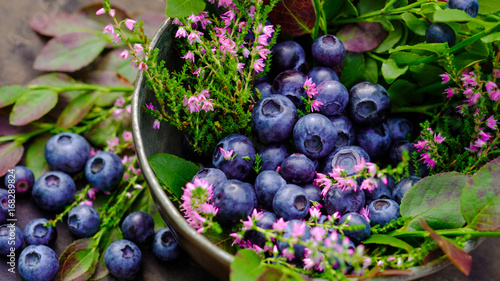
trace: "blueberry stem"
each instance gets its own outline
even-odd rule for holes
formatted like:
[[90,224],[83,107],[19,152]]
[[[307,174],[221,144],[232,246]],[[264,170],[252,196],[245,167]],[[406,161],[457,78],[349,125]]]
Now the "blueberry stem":
[[387,59],[381,57],[376,55],[371,52],[367,52],[367,55],[372,58],[383,63],[387,62]]

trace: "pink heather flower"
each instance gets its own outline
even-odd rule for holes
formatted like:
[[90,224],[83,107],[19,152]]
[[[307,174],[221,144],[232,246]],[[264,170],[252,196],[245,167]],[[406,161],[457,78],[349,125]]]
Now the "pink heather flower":
[[253,67],[256,73],[262,72],[264,69],[265,65],[263,59],[257,59],[254,64]]
[[207,19],[208,15],[209,14],[205,11],[202,11],[198,16],[199,21],[202,26],[203,29],[206,29],[207,25],[212,23],[211,21]]
[[444,74],[439,75],[442,79],[443,80],[442,84],[448,83],[450,80],[450,75],[448,73],[444,73]]
[[128,112],[126,113],[131,114],[131,105],[127,105],[129,106],[125,107],[125,112]]
[[310,233],[315,240],[318,241],[322,241],[323,239],[323,237],[326,232],[324,228],[320,227],[313,227],[310,232]]
[[123,113],[123,109],[117,109],[113,111],[112,115],[115,120],[115,121],[119,121],[122,117]]
[[483,148],[481,147],[486,146],[487,143],[483,140],[484,139],[479,138],[474,142],[474,146],[478,148]]
[[243,56],[243,57],[248,58],[250,54],[250,51],[246,48],[244,48],[242,52]]
[[443,93],[447,94],[446,97],[449,98],[454,95],[455,92],[453,88],[449,88]]
[[129,52],[126,50],[125,50],[120,53],[120,57],[123,59],[127,59],[129,55]]
[[214,109],[213,105],[209,100],[205,100],[202,105],[201,110],[204,110],[206,112],[210,111],[214,111]]
[[394,257],[389,257],[388,256],[387,261],[391,262],[397,259]]
[[490,99],[494,101],[498,101],[500,98],[500,91],[496,90],[494,91],[493,91],[489,93]]
[[122,96],[121,96],[117,98],[114,103],[114,106],[121,107],[123,107],[126,101],[125,100]]
[[237,63],[237,71],[241,73],[243,73],[243,71],[245,64],[243,63]]
[[256,9],[255,6],[251,6],[249,9],[248,13],[249,17],[253,19],[254,18],[254,14]]
[[243,220],[243,225],[242,230],[247,231],[251,229],[253,225],[253,221],[250,217],[249,215],[248,220],[244,221]]
[[257,209],[253,209],[251,216],[251,218],[257,221],[260,221],[263,217],[263,212],[261,211],[257,211]]
[[[333,169],[332,167],[332,172],[329,172],[329,176],[333,178],[337,178],[341,176],[344,171],[344,167],[335,165]],[[363,157],[362,159],[361,157],[362,161],[364,161]]]
[[100,8],[100,9],[96,11],[96,15],[102,15],[107,11],[103,8]]
[[388,178],[386,176],[382,176],[384,177],[381,177],[381,180],[384,185],[387,185],[388,183]]
[[424,149],[424,148],[426,149],[429,147],[427,146],[428,140],[419,140],[417,144],[413,144],[417,149],[417,151],[420,151]]
[[79,205],[87,205],[91,207],[93,207],[93,201],[89,200],[84,200],[86,201],[82,201]]
[[188,34],[186,30],[182,27],[179,27],[176,33],[175,38],[184,38],[188,36]]
[[269,37],[272,37],[273,35],[274,29],[273,25],[265,25],[262,30],[265,35]]
[[96,200],[96,198],[95,194],[98,193],[98,189],[97,188],[94,188],[90,189],[87,193],[88,197],[92,200]]
[[430,168],[434,168],[436,164],[435,160],[432,158],[431,158],[429,153],[423,153],[420,159],[423,160],[424,164],[428,164],[426,165]]
[[119,141],[118,137],[116,137],[110,140],[107,140],[108,148],[109,146],[110,151],[114,151],[115,145],[116,147],[119,143]]
[[475,104],[477,103],[479,98],[481,97],[481,94],[480,93],[476,93],[474,94],[468,99],[469,105]]
[[95,154],[101,151],[102,150],[97,150],[97,151],[92,147],[89,154],[90,157],[94,156]]
[[263,59],[265,60],[267,57],[271,52],[269,49],[265,48],[260,48],[259,51],[259,56]]
[[303,88],[305,89],[308,96],[308,97],[312,99],[318,92],[316,88],[316,84],[314,83],[313,82],[311,78],[308,78],[304,83]]
[[142,61],[139,63],[138,69],[141,71],[148,69],[148,67],[146,63]]
[[372,191],[378,187],[378,185],[377,181],[373,178],[367,178],[363,180],[360,186],[360,189],[363,190],[367,190],[371,193]]
[[263,34],[259,35],[258,39],[258,43],[262,46],[266,46],[270,43],[268,43],[268,38],[270,37],[266,36],[268,35]]
[[118,44],[121,42],[121,39],[118,33],[117,33],[113,36],[112,41],[113,43]]
[[195,61],[194,54],[190,51],[189,51],[182,57],[181,58],[191,61],[191,63],[194,63]]
[[[377,165],[371,162],[366,162],[366,164],[367,172],[373,176],[377,173]],[[362,159],[364,160],[363,157]]]
[[366,167],[366,163],[364,158],[361,158],[361,161],[354,166],[353,169],[354,172],[358,172],[362,170]]
[[293,248],[285,248],[282,252],[282,256],[288,259],[289,260],[293,260],[295,257],[293,253]]
[[369,212],[368,208],[364,207],[360,209],[359,213],[363,216],[370,222],[369,215],[370,212]]
[[244,237],[236,232],[232,232],[234,233],[229,234],[229,236],[234,238],[235,239],[232,244],[233,247],[236,244],[240,244],[240,243],[243,238]]
[[153,105],[151,102],[150,104],[146,104],[146,108],[148,109],[152,109],[150,110],[155,111],[157,108],[153,106]]
[[190,113],[197,112],[200,110],[200,103],[197,96],[192,96],[188,99],[184,98],[183,101],[184,105],[187,106],[190,111]]
[[311,107],[311,112],[318,111],[320,111],[321,107],[323,104],[322,102],[315,100],[313,100],[310,107]]
[[441,133],[436,134],[438,135],[434,134],[434,141],[439,144],[443,142],[446,138],[447,137],[443,137],[442,138]]
[[105,34],[109,34],[110,36],[114,36],[113,35],[115,31],[114,26],[110,24],[109,24],[105,26],[103,30],[104,35]]
[[309,209],[310,217],[313,219],[317,219],[321,216],[321,212],[319,208],[315,207],[310,207]]
[[160,129],[160,124],[159,120],[155,120],[153,124],[153,129]]
[[493,69],[493,77],[496,78],[500,78],[500,70],[497,69]]
[[142,185],[137,184],[133,186],[135,187],[133,188],[141,190],[144,188]]
[[479,134],[479,136],[483,141],[488,142],[492,137],[491,133],[483,132],[485,131],[480,131]]
[[356,192],[357,188],[357,184],[355,180],[353,179],[348,179],[338,178],[337,181],[338,185],[337,187],[342,189],[344,191],[348,189],[353,189],[354,192]]
[[[234,11],[230,10],[220,16],[220,18],[224,21],[225,25],[225,26],[229,26],[232,20],[233,21],[235,19],[235,15]],[[219,2],[220,4],[220,1]]]
[[497,126],[497,120],[495,120],[493,115],[491,115],[486,121],[486,126],[490,128],[491,129],[496,130]]
[[486,85],[485,87],[487,91],[488,92],[489,92],[494,89],[497,89],[498,88],[497,84],[491,81],[489,81]]
[[201,70],[201,68],[199,68],[193,72],[192,73],[192,74],[197,76],[198,78]]
[[115,17],[115,10],[113,9],[112,8],[109,12],[109,14],[111,17]]
[[132,141],[133,137],[132,132],[128,131],[125,130],[122,135],[122,137],[123,141],[127,142]]
[[144,50],[143,46],[141,44],[137,43],[133,45],[133,48],[136,53],[137,56],[138,54],[138,56],[142,54]]
[[287,226],[287,223],[282,217],[272,224],[272,228],[277,231],[280,232],[284,231],[285,230]]
[[122,159],[121,162],[124,164],[130,161],[131,161],[132,157],[129,158],[126,154]]
[[194,41],[199,42],[200,42],[200,36],[204,34],[203,33],[196,31],[194,31],[190,33],[187,38],[190,44],[192,44]]
[[227,150],[225,150],[221,147],[219,147],[220,152],[225,160],[228,161],[232,160],[234,150],[225,151]]
[[136,22],[136,21],[131,19],[127,19],[125,22],[126,27],[130,30],[133,30],[134,26]]

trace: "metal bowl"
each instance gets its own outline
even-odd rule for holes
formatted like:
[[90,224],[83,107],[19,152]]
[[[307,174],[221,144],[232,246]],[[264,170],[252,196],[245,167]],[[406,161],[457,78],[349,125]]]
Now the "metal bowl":
[[[149,156],[160,153],[168,153],[181,156],[182,137],[180,132],[164,123],[159,131],[153,129],[153,118],[143,112],[141,107],[145,104],[153,103],[154,105],[159,106],[152,91],[146,88],[145,81],[139,73],[133,94],[132,109],[132,125],[136,151],[142,171],[151,193],[164,220],[174,232],[179,243],[193,259],[221,280],[229,280],[229,267],[234,257],[213,244],[206,238],[191,228],[174,204],[170,201],[157,179],[147,160]],[[161,26],[152,40],[151,48],[159,48],[158,58],[165,61],[166,68],[175,69],[183,63],[173,46],[175,30],[169,18]],[[412,275],[379,277],[374,279],[381,281],[405,281],[417,279],[439,271],[451,263],[447,258],[441,258],[425,265],[412,268]],[[468,253],[484,239],[472,239],[466,245],[465,249]]]

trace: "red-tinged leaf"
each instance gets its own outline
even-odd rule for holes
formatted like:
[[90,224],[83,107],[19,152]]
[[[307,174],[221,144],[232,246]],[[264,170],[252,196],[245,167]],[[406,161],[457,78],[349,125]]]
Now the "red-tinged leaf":
[[70,102],[64,109],[60,115],[56,122],[56,126],[62,128],[67,129],[79,123],[90,111],[94,105],[95,101],[100,97],[101,93],[93,92],[95,93],[84,94],[79,96]]
[[84,239],[80,239],[76,240],[68,246],[60,256],[59,259],[59,270],[54,279],[55,280],[66,280],[61,278],[62,276],[63,271],[65,267],[71,267],[72,264],[70,259],[75,252],[79,252],[90,249],[93,245],[93,240],[88,238],[82,238]]
[[138,70],[132,66],[130,60],[124,60],[120,57],[120,53],[124,50],[122,49],[115,49],[103,56],[99,63],[98,68],[100,70],[104,70],[116,72],[120,78],[129,82],[132,84],[134,83],[137,76]]
[[107,40],[101,36],[89,33],[75,32],[51,39],[44,47],[36,58],[33,66],[36,70],[45,71],[63,71],[72,72],[80,69],[91,63],[104,49],[107,43]]
[[344,26],[340,29],[336,35],[343,43],[345,47],[346,51],[355,52],[360,53],[372,50],[379,46],[385,39],[388,35],[388,32],[384,29],[380,23],[372,22],[359,22],[361,23],[348,24]]
[[18,98],[11,112],[9,122],[10,120],[10,124],[17,126],[22,126],[27,124],[33,121],[37,120],[46,114],[52,109],[54,108],[57,103],[58,99],[57,93],[51,90],[34,90],[29,92]]
[[[279,1],[274,8],[269,14],[269,18],[273,24],[282,26],[281,27],[280,31],[291,36],[301,36],[310,33],[315,26],[316,16],[312,0],[288,0],[284,1]],[[269,0],[265,0],[263,4],[267,5],[269,4]]]
[[54,279],[54,280],[59,281],[81,281],[88,280],[92,276],[97,264],[100,255],[97,246],[92,248],[85,248],[74,251],[68,255],[63,264],[62,267],[60,266],[59,270]]
[[24,149],[23,145],[19,143],[15,142],[8,142],[0,145],[0,177],[6,174],[10,168],[14,168],[21,159],[23,155]]
[[[101,3],[93,3],[82,7],[77,13],[86,17],[103,25],[101,26],[103,27],[108,24],[114,24],[113,19],[108,15],[96,15],[97,10],[102,9],[102,0]],[[115,10],[115,16],[118,21],[125,19],[130,17],[125,10],[115,5],[111,5],[111,8]]]
[[[62,86],[71,85],[77,83],[73,78],[68,75],[64,73],[49,73],[37,77],[28,83],[30,85],[47,85]],[[85,92],[83,91],[67,91],[59,93],[59,102],[66,102],[62,105],[64,106],[72,100]]]
[[51,170],[47,163],[44,154],[45,146],[47,142],[53,135],[51,134],[44,134],[40,136],[37,136],[33,142],[29,146],[26,153],[26,165],[33,173],[36,180],[42,175]]
[[32,28],[39,33],[46,36],[61,36],[69,33],[78,32],[90,32],[104,28],[101,24],[96,22],[81,14],[56,13],[46,17],[35,17],[30,20],[29,23]]
[[106,70],[98,70],[89,73],[85,75],[84,80],[87,83],[115,87],[132,86],[132,83],[123,78],[119,74],[114,71]]
[[161,25],[166,19],[165,13],[153,12],[145,12],[137,17],[138,20],[142,20],[143,22],[143,26],[145,34],[146,35],[151,38],[153,37],[153,36]]
[[463,273],[467,276],[469,276],[471,268],[472,261],[472,257],[464,251],[455,246],[455,245],[441,236],[432,229],[427,224],[424,220],[420,220],[420,225],[425,231],[429,232],[432,238],[438,245],[443,251],[453,264]]
[[29,91],[29,90],[19,85],[6,85],[8,86],[1,87],[0,90],[0,108],[13,104],[14,104],[17,99],[25,93]]

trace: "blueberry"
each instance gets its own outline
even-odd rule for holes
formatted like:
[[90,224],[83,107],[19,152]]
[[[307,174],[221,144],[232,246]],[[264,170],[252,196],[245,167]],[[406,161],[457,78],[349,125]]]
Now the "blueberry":
[[317,85],[325,81],[332,80],[340,81],[339,80],[338,75],[331,69],[327,67],[317,66],[319,67],[315,67],[310,70],[309,71],[307,76],[312,79],[313,82]]
[[406,140],[412,135],[413,131],[413,125],[408,119],[400,117],[389,117],[386,122],[388,126],[391,133],[391,138],[393,141],[400,140]]
[[12,223],[0,225],[0,255],[7,255],[11,253],[12,247],[15,251],[20,250],[23,244],[24,240],[23,233],[19,227]]
[[43,226],[49,221],[44,218],[39,218],[31,221],[25,226],[23,236],[25,241],[27,245],[47,245],[51,244],[56,240],[57,236],[57,228],[50,226]]
[[449,47],[451,47],[455,44],[456,40],[456,36],[454,31],[448,24],[440,22],[436,23],[434,23],[430,25],[427,29],[425,33],[425,38],[427,43],[443,43],[447,42]]
[[58,258],[55,252],[50,248],[44,245],[29,245],[20,254],[18,263],[19,267],[19,273],[24,280],[29,281],[52,281],[58,271],[59,267],[59,263]]
[[153,247],[153,253],[160,261],[167,262],[176,259],[179,255],[181,251],[180,245],[178,243],[171,229],[167,226],[157,231],[154,238]]
[[85,164],[89,157],[90,153],[90,145],[85,138],[77,134],[66,132],[64,133],[60,133],[52,137],[47,141],[44,153],[46,160],[51,169],[65,172],[71,174],[79,172],[84,168]]
[[272,95],[267,97],[260,99],[254,107],[252,113],[251,123],[253,129],[260,141],[264,143],[281,142],[288,138],[292,135],[293,128],[298,119],[296,108],[292,101],[286,97],[279,95]]
[[316,61],[322,65],[330,67],[337,65],[344,59],[345,55],[345,48],[342,42],[338,38],[333,35],[328,34],[317,38],[313,44],[311,49],[312,55]]
[[[262,213],[262,218],[258,221],[256,223],[257,226],[264,229],[272,229],[272,226],[278,219],[276,215],[272,212],[266,211]],[[245,238],[249,240],[252,244],[255,244],[262,248],[263,248],[265,244],[267,241],[262,233],[258,232],[254,230],[250,230],[245,234]]]
[[400,205],[403,198],[405,193],[422,178],[414,176],[409,176],[411,177],[404,178],[399,181],[395,186],[392,194],[392,198]]
[[360,163],[363,158],[366,162],[370,162],[370,157],[366,151],[360,147],[356,146],[337,147],[332,153],[325,158],[325,163],[323,173],[328,174],[326,173],[332,172],[333,167],[343,167],[348,176],[355,174],[354,170],[354,166]]
[[253,209],[257,207],[257,200],[254,188],[251,184],[237,180],[227,180],[218,185],[214,188],[212,200],[214,204],[218,209],[216,217],[218,221],[224,224],[234,224],[240,221],[240,219],[246,219],[248,215],[250,215]]
[[56,212],[62,211],[65,206],[73,202],[76,189],[73,179],[66,173],[58,171],[52,171],[44,174],[36,181],[33,187],[32,193],[35,203],[42,209],[47,211]]
[[299,119],[296,124],[293,130],[293,140],[296,147],[299,152],[304,154],[309,157],[314,159],[323,157],[329,154],[333,149],[336,143],[337,137],[337,130],[335,130],[331,121],[323,115],[316,113],[311,113]]
[[[307,223],[305,222],[300,220],[292,219],[287,222],[287,226],[283,233],[283,237],[286,238],[290,238],[292,235],[294,228],[298,228],[293,226],[296,224],[297,225],[302,225]],[[295,261],[302,260],[303,256],[304,256],[305,246],[298,244],[293,245],[294,250],[294,254],[295,258],[294,259]],[[311,238],[310,230],[308,226],[307,225],[303,228],[305,229],[304,234],[301,238],[302,241],[305,241]],[[283,241],[278,241],[277,244],[278,250],[281,252],[290,246],[287,242]]]
[[256,93],[256,91],[260,92],[259,97],[260,95],[260,99],[267,97],[273,94],[272,91],[272,86],[270,83],[266,82],[262,82],[262,83],[255,84],[254,89],[254,93]]
[[80,238],[84,238],[91,237],[96,234],[99,229],[100,217],[96,210],[90,206],[86,205],[80,205],[72,208],[68,215],[68,226],[71,232],[76,236]]
[[303,154],[296,153],[292,154],[283,161],[281,165],[280,173],[284,180],[289,183],[298,184],[304,184],[310,182],[314,179],[315,173],[315,166],[313,161]]
[[106,267],[112,275],[121,280],[133,280],[135,276],[141,268],[141,264],[142,254],[138,246],[132,242],[127,240],[117,240],[108,246],[104,254],[104,260]]
[[4,189],[0,189],[0,224],[2,224],[6,223],[8,218],[10,218],[9,215],[10,211],[9,213],[9,194],[8,190]]
[[280,143],[278,144],[271,144],[267,145],[259,151],[261,161],[260,165],[261,167],[261,171],[267,170],[271,170],[275,171],[281,164],[290,154],[289,150],[284,144]]
[[97,153],[92,157],[88,160],[85,166],[85,176],[91,186],[96,187],[100,191],[112,191],[118,186],[122,179],[124,172],[124,166],[119,156],[111,152],[106,151],[102,151]]
[[285,185],[286,185],[286,181],[282,177],[277,171],[267,170],[263,171],[257,175],[254,186],[257,199],[261,204],[269,210],[272,210],[272,205],[273,199],[278,189]]
[[140,211],[136,211],[129,214],[123,221],[121,227],[124,239],[129,240],[138,245],[145,247],[149,247],[154,238],[155,233],[154,230],[154,221],[151,215],[145,212]]
[[354,191],[351,187],[344,190],[334,185],[328,191],[324,198],[325,208],[326,212],[330,215],[333,215],[336,211],[343,215],[350,212],[358,212],[365,204],[365,195],[362,190],[358,190]]
[[334,127],[337,131],[337,140],[335,146],[335,148],[346,146],[353,145],[355,141],[355,130],[351,122],[347,117],[340,115],[333,116],[329,116],[328,118],[332,123]]
[[391,134],[389,128],[386,123],[384,123],[371,127],[367,127],[359,128],[356,132],[356,140],[359,146],[365,150],[368,154],[372,160],[378,159],[384,155],[388,152],[391,144]]
[[472,17],[476,17],[478,13],[479,7],[479,5],[478,0],[448,0],[447,3],[447,8],[453,9],[457,9],[465,11],[466,13]]
[[303,186],[302,187],[307,196],[310,201],[320,202],[324,201],[322,199],[323,196],[321,194],[321,188],[313,184],[306,184]]
[[284,96],[288,98],[292,101],[296,108],[302,108],[304,101],[301,99],[307,97],[306,93],[304,89],[304,84],[306,80],[306,76],[302,72],[295,70],[287,70],[282,72],[277,75],[273,82],[273,93]]
[[369,205],[371,202],[377,199],[392,199],[392,191],[389,186],[389,181],[387,182],[388,184],[384,184],[381,179],[377,178],[376,177],[377,187],[378,188],[376,188],[370,192],[371,191],[365,190],[364,189],[365,197],[365,205]]
[[284,71],[292,69],[297,70],[303,72],[306,70],[306,58],[304,49],[297,42],[293,41],[284,41],[279,43],[272,47],[271,52],[272,50],[271,72],[276,74]]
[[307,214],[309,209],[310,203],[304,190],[299,186],[292,184],[287,184],[279,189],[276,193],[273,202],[273,208],[274,212],[278,217],[282,217],[286,220],[299,219],[304,218]]
[[362,225],[365,227],[361,229],[349,231],[350,230],[344,230],[344,234],[348,237],[355,243],[359,243],[369,237],[371,233],[370,224],[368,220],[362,215],[353,211],[342,216],[339,222],[341,224],[347,221],[347,225],[351,226],[356,225]]
[[318,94],[314,96],[314,100],[321,102],[322,104],[319,108],[319,112],[325,115],[330,116],[334,115],[339,114],[344,111],[347,105],[349,98],[349,94],[347,90],[344,85],[339,82],[335,80],[330,80],[323,82],[317,86]]
[[347,117],[356,125],[371,126],[382,123],[387,117],[391,109],[391,103],[390,98],[386,90],[380,85],[369,82],[362,82],[353,86],[349,92],[349,102],[346,108]]
[[368,206],[369,216],[371,226],[379,225],[384,226],[392,220],[397,220],[400,216],[400,212],[399,214],[400,209],[399,205],[394,201],[390,199],[378,199],[371,202]]
[[[255,150],[251,141],[245,136],[237,134],[232,134],[227,136],[220,141],[215,148],[212,159],[212,162],[215,167],[223,171],[226,175],[228,179],[235,179],[242,180],[251,172],[255,158]],[[222,153],[221,148],[226,152],[233,151],[232,156],[226,159]]]
[[22,196],[29,193],[31,190],[35,181],[34,175],[32,171],[28,168],[24,166],[17,166],[13,168],[14,172],[13,174],[9,174],[5,176],[5,187],[9,188],[9,184],[13,184],[16,195]]
[[218,169],[214,168],[203,168],[193,177],[192,181],[196,178],[200,179],[201,180],[205,180],[214,187],[218,184],[226,180],[227,180],[227,178],[224,172]]

